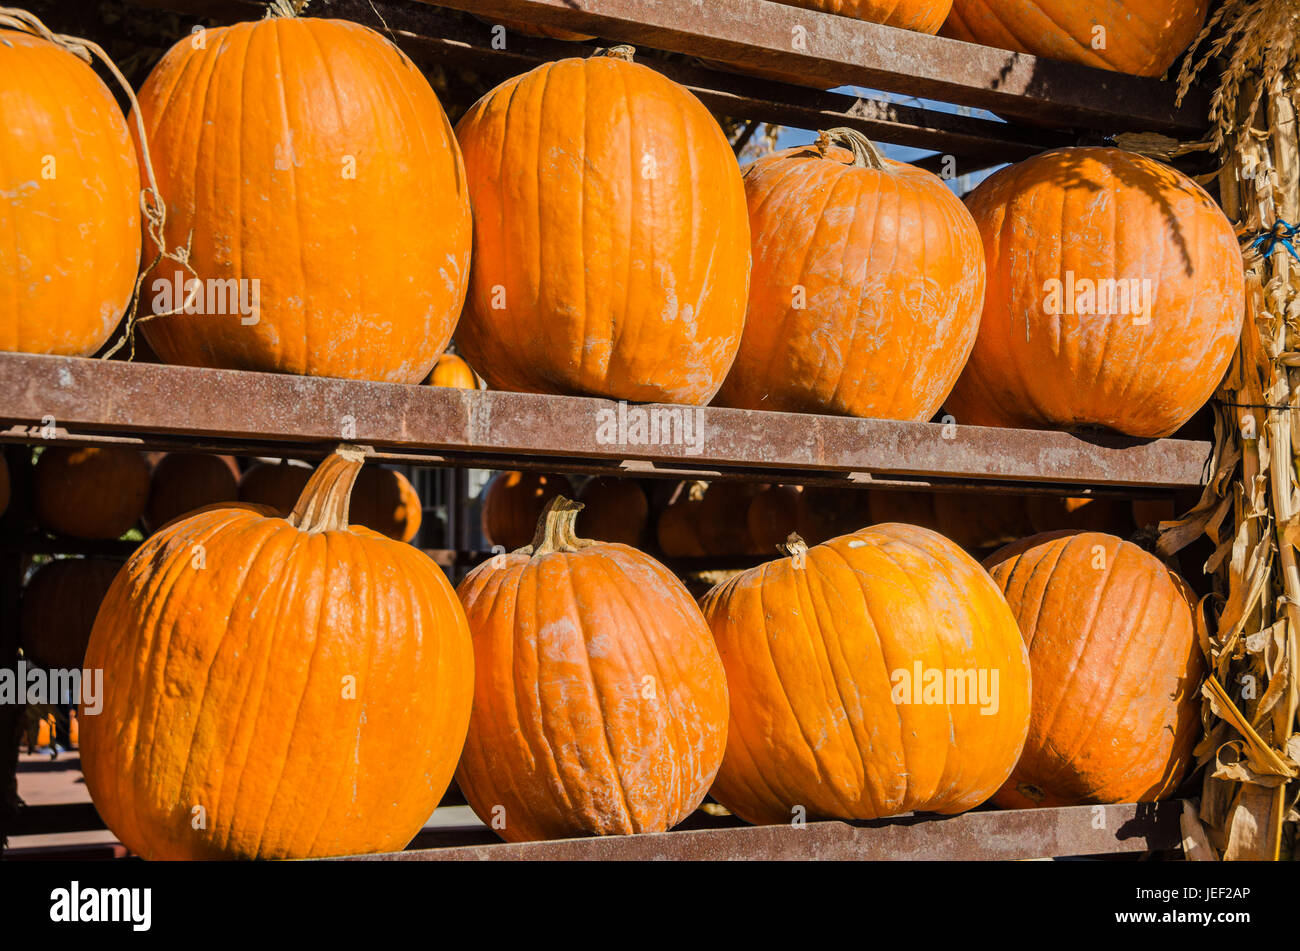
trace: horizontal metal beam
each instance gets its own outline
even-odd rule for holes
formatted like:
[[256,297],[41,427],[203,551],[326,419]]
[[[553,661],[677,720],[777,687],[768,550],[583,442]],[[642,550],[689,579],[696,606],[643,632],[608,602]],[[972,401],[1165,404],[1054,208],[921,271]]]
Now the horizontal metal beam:
[[[18,426],[9,436],[40,444],[42,424],[109,434],[160,434],[199,440],[245,440],[321,448],[343,440],[407,454],[460,452],[508,459],[609,461],[621,467],[630,459],[689,467],[759,469],[798,483],[801,474],[867,473],[890,476],[932,476],[974,482],[1026,482],[1064,485],[1190,488],[1203,484],[1211,451],[1210,443],[1179,440],[1141,441],[1118,437],[763,412],[705,407],[632,406],[591,398],[463,390],[11,353],[0,354],[0,426]],[[627,420],[658,418],[677,441],[654,446],[637,442]],[[688,433],[671,423],[689,420]]]
[[662,860],[1010,860],[1174,850],[1181,844],[1180,800],[1153,804],[1129,804],[1004,811],[977,811],[951,817],[915,816],[870,823],[811,822],[804,826],[755,826],[524,843],[471,844],[347,858],[358,861],[577,860],[635,861]]
[[594,34],[600,37],[715,60],[776,69],[826,87],[852,85],[989,109],[999,114],[1059,127],[1075,125],[1102,131],[1157,131],[1180,136],[1198,136],[1208,127],[1208,97],[1196,89],[1178,106],[1174,84],[937,37],[762,0],[419,0],[488,17],[504,17]]

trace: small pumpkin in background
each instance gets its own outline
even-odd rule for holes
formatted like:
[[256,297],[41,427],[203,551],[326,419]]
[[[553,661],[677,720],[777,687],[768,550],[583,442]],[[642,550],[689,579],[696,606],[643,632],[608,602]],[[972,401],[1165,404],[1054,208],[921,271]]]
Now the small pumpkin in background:
[[797,531],[799,527],[801,488],[793,485],[773,484],[762,486],[752,499],[748,508],[746,522],[754,554],[770,554],[786,543],[790,534]]
[[631,47],[621,46],[589,59],[571,58],[543,64],[498,86],[473,105],[457,126],[474,214],[474,262],[466,305],[456,330],[457,348],[494,389],[698,405],[707,404],[721,384],[740,343],[750,266],[749,225],[739,167],[727,138],[712,115],[687,89],[631,59]]
[[798,520],[798,533],[808,545],[820,544],[833,538],[860,530],[874,521],[871,514],[871,493],[860,488],[809,486],[800,494]]
[[547,505],[553,498],[572,491],[571,481],[565,476],[528,471],[505,471],[495,475],[482,492],[481,524],[483,533],[489,545],[503,547],[508,553],[528,545],[536,530],[536,525]]
[[143,516],[146,529],[154,531],[173,519],[207,505],[236,501],[239,497],[239,469],[234,457],[200,453],[166,453],[154,463],[148,500]]
[[1007,602],[979,564],[949,540],[926,528],[886,523],[809,548],[793,541],[789,556],[746,571],[706,593],[701,604],[725,665],[731,705],[726,754],[710,795],[750,823],[789,823],[794,817],[866,820],[913,812],[957,813],[979,805],[1000,789],[1019,757],[1029,724],[1030,686],[1028,655]]
[[[126,847],[148,859],[260,859],[321,857],[402,849],[420,829],[449,785],[465,735],[473,692],[473,651],[463,611],[443,573],[423,552],[348,522],[348,496],[364,458],[359,450],[343,448],[322,462],[287,520],[244,505],[211,508],[170,524],[146,540],[115,579],[96,620],[84,664],[104,670],[103,709],[82,721],[82,769],[97,811]],[[193,566],[195,545],[205,550],[205,570]],[[206,824],[193,823],[194,806],[204,806]]]
[[149,496],[150,470],[142,452],[126,448],[79,448],[52,446],[41,453],[34,470],[34,506],[37,519],[43,529],[58,535],[91,540],[118,538],[139,522]]
[[438,359],[425,383],[431,385],[452,388],[475,390],[479,388],[479,381],[477,376],[467,363],[459,356],[449,353],[443,353]]
[[934,498],[934,510],[939,531],[967,550],[991,549],[1021,538],[1033,531],[1025,497],[988,493],[935,493]]
[[405,475],[393,469],[373,466],[364,468],[358,476],[352,494],[350,519],[354,522],[395,540],[410,543],[418,534],[422,521],[423,507],[416,489]]
[[577,530],[582,536],[602,541],[622,543],[634,547],[641,547],[649,520],[649,503],[645,492],[637,482],[626,478],[598,477],[588,481],[579,492],[578,500],[583,506],[577,520]]
[[768,553],[759,551],[749,531],[748,514],[752,501],[767,487],[761,484],[741,482],[716,481],[710,483],[704,494],[699,510],[698,536],[707,554],[711,556],[731,556]]
[[239,500],[244,503],[268,506],[285,515],[291,512],[310,479],[313,469],[309,464],[295,460],[283,459],[278,462],[256,462],[242,474],[239,487]]
[[966,208],[938,176],[918,167],[884,158],[866,136],[846,128],[824,131],[816,144],[785,150],[748,165],[744,177],[750,217],[753,257],[748,311],[739,351],[715,403],[737,408],[920,421],[932,419],[955,384],[976,340],[985,285],[984,253],[980,233]]
[[[139,89],[138,101],[160,194],[167,200],[167,246],[187,249],[192,274],[165,260],[146,275],[150,287],[160,278],[182,290],[145,295],[156,310],[140,328],[151,346],[167,363],[414,384],[424,380],[450,339],[463,303],[469,272],[472,221],[460,152],[439,100],[420,69],[385,36],[350,20],[288,16],[288,3],[276,2],[265,19],[206,29],[201,44],[186,36],[170,48]],[[184,284],[195,276],[205,282],[200,315],[166,313],[184,302]],[[238,306],[228,298],[238,289]]]
[[941,33],[954,39],[1151,78],[1162,76],[1197,37],[1207,19],[1208,0],[956,0]]
[[0,350],[90,357],[106,343],[124,315],[135,288],[142,243],[140,224],[140,172],[126,120],[115,98],[90,65],[54,43],[18,30],[0,30],[0,100],[5,101],[4,122],[0,124],[0,229]]
[[728,699],[724,669],[700,610],[680,582],[663,565],[629,546],[578,538],[573,528],[579,504],[558,496],[549,503],[532,546],[476,567],[457,588],[473,634],[476,673],[473,712],[456,779],[475,813],[508,841],[667,831],[691,814],[704,798],[721,761],[726,740]]
[[81,669],[98,610],[121,566],[121,562],[98,558],[63,558],[50,561],[40,567],[27,583],[22,596],[19,619],[20,645],[28,658],[44,667],[58,669]]
[[659,549],[666,556],[676,558],[689,558],[704,557],[708,554],[700,535],[701,508],[707,485],[703,482],[681,482],[667,505],[660,514],[656,523],[656,533]]
[[888,490],[874,489],[867,492],[867,521],[863,524],[902,523],[930,529],[946,535],[940,528],[935,509],[936,493],[920,490]]
[[1021,535],[1036,534],[1060,530],[1089,531],[1122,536],[1130,534],[1134,528],[1131,504],[1115,500],[1080,497],[1046,496],[1032,496],[1025,501],[1032,530]]
[[966,198],[984,239],[989,283],[975,348],[945,406],[961,424],[1029,428],[1103,429],[1143,438],[1166,437],[1195,415],[1219,384],[1238,345],[1245,304],[1241,251],[1232,225],[1207,193],[1183,173],[1142,155],[1111,148],[1071,148],[1047,152],[993,174]]
[[1024,539],[992,555],[985,564],[1007,600],[1028,645],[1033,681],[1033,706],[1028,736],[1019,764],[993,801],[1006,808],[1152,801],[1169,796],[1195,760],[1191,752],[1200,735],[1200,687],[1205,668],[1195,629],[1195,597],[1182,579],[1151,554],[1114,536],[1088,532],[1055,532]]

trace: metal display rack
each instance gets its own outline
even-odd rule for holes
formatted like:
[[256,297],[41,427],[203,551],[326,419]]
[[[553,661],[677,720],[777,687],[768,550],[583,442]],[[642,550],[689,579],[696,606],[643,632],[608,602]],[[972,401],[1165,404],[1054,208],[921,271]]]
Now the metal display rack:
[[[698,446],[605,444],[597,438],[596,416],[619,405],[596,399],[397,385],[0,352],[0,444],[116,444],[148,449],[320,458],[343,439],[371,447],[376,461],[459,468],[533,468],[605,475],[1155,498],[1205,485],[1213,446],[1200,440],[1156,440],[690,407],[702,429]],[[491,27],[449,11],[529,21],[637,45],[639,59],[687,86],[717,115],[814,129],[836,124],[854,127],[880,141],[938,151],[955,159],[958,172],[977,170],[1060,146],[1101,143],[1119,132],[1155,132],[1192,139],[1206,131],[1209,98],[1194,88],[1180,105],[1171,84],[906,31],[761,0],[314,0],[308,15],[354,18],[389,36],[422,67],[463,66],[504,78],[548,59],[587,54],[586,45],[514,36],[502,50]],[[803,827],[746,827],[736,820],[698,813],[682,828],[665,834],[518,844],[500,843],[486,827],[426,829],[405,852],[365,859],[1026,858],[1177,850],[1181,801],[1157,804],[1006,811],[981,810],[954,817],[908,816],[872,823],[811,822]],[[1005,122],[735,75],[719,62],[796,74],[824,87],[855,86],[995,111]],[[101,828],[92,806],[29,807],[2,819],[8,835]],[[25,539],[0,550],[4,569],[0,666],[17,659],[15,566],[24,551],[68,551],[50,540]],[[127,0],[133,7],[225,22],[260,17],[264,5],[243,0]],[[474,552],[430,552],[446,567],[474,559]],[[108,846],[82,849],[84,856],[121,856],[125,850]],[[113,26],[118,38],[132,38],[130,22]],[[940,155],[917,164],[938,168]]]

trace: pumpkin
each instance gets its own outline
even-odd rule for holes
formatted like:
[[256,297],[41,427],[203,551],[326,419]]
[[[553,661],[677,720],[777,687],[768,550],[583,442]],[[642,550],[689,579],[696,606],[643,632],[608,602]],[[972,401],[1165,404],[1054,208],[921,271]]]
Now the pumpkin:
[[1028,648],[1033,680],[1033,700],[1028,737],[1018,765],[994,801],[1005,808],[1152,801],[1169,796],[1193,761],[1192,751],[1200,732],[1200,687],[1204,665],[1195,629],[1193,596],[1183,580],[1153,556],[1134,545],[1101,533],[1060,532],[1033,536],[995,553],[986,563],[1016,617]]
[[748,823],[782,823],[797,818],[876,819],[914,811],[957,813],[977,806],[996,792],[1014,768],[1028,729],[1030,686],[1027,652],[1006,601],[980,565],[952,542],[925,528],[885,523],[808,548],[796,539],[789,556],[744,572],[712,589],[701,602],[726,669],[732,705],[726,753],[711,795]]
[[625,478],[602,477],[589,480],[579,492],[578,500],[583,506],[577,521],[577,529],[585,537],[637,547],[641,545],[649,521],[649,503],[644,490],[634,481]]
[[149,538],[117,576],[101,608],[86,655],[86,666],[104,669],[103,710],[82,722],[82,768],[97,811],[126,847],[148,859],[304,858],[401,849],[420,830],[448,786],[466,732],[473,689],[473,656],[465,616],[441,570],[419,550],[348,523],[348,497],[364,457],[359,450],[342,449],[318,467],[288,521],[254,505],[217,506],[173,523]]
[[121,566],[120,562],[96,558],[65,558],[50,561],[41,566],[27,583],[22,596],[19,621],[20,644],[26,656],[44,667],[58,669],[80,669],[99,607]]
[[659,548],[664,555],[674,558],[691,558],[704,557],[708,554],[700,537],[700,512],[707,484],[702,482],[683,482],[678,487],[668,504],[659,515],[656,524],[656,535]]
[[1058,149],[997,172],[966,199],[985,240],[989,285],[976,345],[946,407],[962,424],[1032,428],[1101,428],[1140,437],[1166,437],[1188,420],[1216,389],[1236,348],[1244,314],[1244,281],[1240,252],[1233,228],[1209,196],[1181,172],[1140,155],[1109,148]]
[[430,385],[454,388],[475,390],[479,388],[479,382],[475,373],[463,359],[454,354],[445,353],[440,355],[429,377],[425,382]]
[[915,166],[884,159],[866,137],[848,128],[823,133],[819,144],[786,150],[752,163],[744,175],[752,235],[753,265],[747,317],[739,351],[716,403],[739,408],[926,421],[935,415],[956,381],[977,337],[985,280],[982,241],[969,212],[937,176]]
[[418,534],[422,521],[423,506],[417,491],[407,477],[396,470],[378,467],[366,467],[358,476],[352,495],[352,521],[397,541],[411,542]]
[[[1035,496],[1027,499],[1026,504],[1031,530],[1019,533],[1022,536],[1060,530],[1089,531],[1120,535],[1128,534],[1134,529],[1131,504],[1108,499],[1053,496]],[[1013,541],[1018,539],[1012,538],[1004,541]]]
[[[26,708],[28,719],[27,741],[30,753],[34,753],[37,747],[48,747],[54,737],[56,727],[56,718],[53,712],[45,712],[49,707],[45,705],[34,705],[28,704]],[[75,711],[68,710],[68,734],[65,741],[75,748],[78,744],[79,736],[78,720]],[[35,729],[35,737],[31,732],[33,725]]]
[[535,532],[537,522],[549,502],[559,495],[572,492],[571,483],[566,476],[528,471],[505,471],[497,474],[482,492],[481,524],[483,533],[489,545],[502,547],[507,551],[513,551],[527,545]]
[[704,493],[698,512],[699,517],[698,536],[707,554],[711,556],[733,556],[751,554],[768,554],[767,550],[760,552],[749,532],[748,513],[753,500],[766,487],[760,484],[737,482],[712,482]]
[[800,486],[773,484],[764,486],[753,496],[747,511],[746,524],[753,551],[757,554],[769,554],[787,541],[789,535],[799,528],[800,497],[801,493]]
[[726,740],[728,696],[722,664],[700,611],[682,584],[660,563],[628,546],[577,538],[573,523],[580,505],[558,496],[549,503],[531,547],[476,567],[457,588],[473,634],[475,673],[473,713],[456,779],[475,813],[508,841],[667,831],[692,813],[705,797],[721,761]]
[[0,517],[7,511],[11,496],[11,482],[7,463],[1,451],[0,454]]
[[309,465],[295,460],[282,459],[278,463],[258,462],[248,468],[241,477],[239,487],[239,500],[245,503],[267,506],[286,516],[291,512],[306,486],[313,471]]
[[457,124],[474,211],[475,251],[468,300],[457,331],[458,348],[494,389],[703,405],[716,394],[740,344],[749,271],[749,229],[740,174],[733,151],[715,120],[689,91],[645,66],[611,55],[546,63],[491,90]]
[[198,453],[167,453],[154,464],[149,495],[144,514],[144,524],[150,531],[154,531],[173,519],[207,505],[236,501],[239,497],[239,468],[233,457]]
[[140,173],[126,121],[114,97],[87,62],[48,41],[18,31],[0,30],[0,107],[5,117],[0,129],[0,282],[0,350],[89,357],[103,346],[119,323],[133,294],[141,254]]
[[40,455],[34,471],[34,506],[37,519],[43,529],[54,534],[83,539],[116,539],[135,526],[143,513],[150,491],[150,471],[143,455],[136,450],[125,448],[78,448],[55,446],[46,448]]
[[969,42],[1136,75],[1155,77],[1163,75],[1200,32],[1207,18],[1208,0],[954,0],[952,11],[941,31],[942,35]]
[[161,195],[167,200],[166,238],[170,247],[188,247],[193,276],[166,260],[146,276],[147,299],[156,316],[184,303],[192,288],[202,291],[185,313],[157,317],[140,326],[151,347],[168,363],[409,383],[424,380],[451,337],[464,297],[469,268],[471,219],[459,150],[437,97],[418,68],[387,39],[361,25],[340,19],[275,17],[204,30],[202,44],[187,36],[174,45],[149,76],[138,95]]

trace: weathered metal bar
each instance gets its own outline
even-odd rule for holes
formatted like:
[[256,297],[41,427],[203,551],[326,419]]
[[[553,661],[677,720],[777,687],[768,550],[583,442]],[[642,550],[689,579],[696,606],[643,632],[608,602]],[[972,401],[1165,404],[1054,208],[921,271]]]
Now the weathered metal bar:
[[453,451],[505,457],[662,462],[709,467],[954,478],[962,480],[1108,486],[1195,487],[1203,483],[1211,449],[1210,443],[1178,440],[1140,441],[1116,437],[761,412],[705,407],[635,406],[598,399],[439,388],[10,353],[0,354],[0,425],[30,426],[29,440],[37,443],[42,419],[53,425],[106,433],[151,433],[201,439],[255,440],[296,445],[323,445],[344,440],[408,453]]
[[547,842],[472,844],[347,858],[360,861],[561,860],[1007,860],[1173,850],[1181,844],[1180,800],[1158,803],[972,812],[952,817],[912,816],[871,823],[811,822],[802,828],[786,825],[676,831],[659,834],[559,840]]
[[505,17],[595,34],[603,38],[734,63],[777,69],[826,87],[854,85],[988,109],[1000,114],[1056,126],[1077,125],[1103,131],[1156,131],[1183,136],[1200,134],[1207,126],[1208,98],[1195,90],[1178,106],[1174,84],[940,38],[762,0],[419,0],[492,18]]

